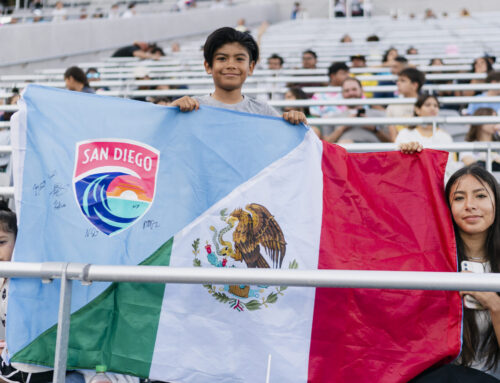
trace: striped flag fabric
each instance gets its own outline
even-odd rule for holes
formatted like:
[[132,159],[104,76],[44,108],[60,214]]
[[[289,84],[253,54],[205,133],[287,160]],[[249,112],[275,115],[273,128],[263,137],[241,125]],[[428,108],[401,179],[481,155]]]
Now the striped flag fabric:
[[[65,91],[30,85],[24,92],[13,133],[16,180],[16,199],[21,221],[13,260],[20,262],[58,261],[116,265],[158,265],[166,267],[389,270],[426,271],[457,271],[456,250],[451,219],[442,193],[447,153],[427,150],[418,155],[405,155],[398,152],[350,154],[341,147],[322,142],[305,125],[293,126],[281,119],[206,107],[192,113],[180,113],[177,109],[133,101]],[[68,359],[68,368],[92,369],[103,364],[111,371],[170,382],[265,382],[269,356],[272,357],[269,382],[406,382],[434,364],[452,362],[460,353],[462,308],[458,292],[403,290],[305,288],[287,286],[203,285],[98,282],[88,286],[74,285]],[[12,361],[53,366],[59,283],[44,284],[38,280],[13,279],[10,286],[7,328],[8,351]]]

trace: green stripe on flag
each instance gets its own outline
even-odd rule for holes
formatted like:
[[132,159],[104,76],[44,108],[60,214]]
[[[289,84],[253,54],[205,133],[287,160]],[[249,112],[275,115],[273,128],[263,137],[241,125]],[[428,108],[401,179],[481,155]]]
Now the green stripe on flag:
[[[122,373],[148,377],[155,344],[165,285],[156,283],[129,283],[121,282],[111,284],[104,292],[72,315],[71,320],[67,369],[94,369],[98,365],[106,365],[108,370]],[[57,326],[53,326],[38,337],[26,347],[13,356],[12,361],[49,366],[53,366],[56,338]],[[140,265],[169,266],[173,241],[172,237]]]

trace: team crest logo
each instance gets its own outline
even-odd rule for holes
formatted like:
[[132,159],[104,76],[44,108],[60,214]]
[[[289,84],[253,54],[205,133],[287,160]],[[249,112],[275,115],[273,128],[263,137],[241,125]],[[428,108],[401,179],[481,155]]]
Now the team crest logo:
[[[209,230],[213,232],[212,237],[201,244],[200,238],[195,239],[192,244],[194,257],[193,264],[196,268],[205,264],[216,267],[277,268],[281,268],[286,256],[286,242],[282,231],[277,221],[264,206],[254,203],[246,205],[245,209],[237,208],[228,215],[226,208],[220,212],[220,219],[226,224],[218,229],[214,226],[210,226]],[[264,286],[230,285],[221,286],[209,285],[203,285],[217,301],[227,304],[232,308],[238,311],[262,309],[276,302],[288,286]],[[290,269],[298,268],[298,263],[294,260],[288,264]]]
[[130,140],[109,139],[105,140],[77,142],[76,147],[76,155],[73,182],[76,199],[85,217],[99,230],[108,236],[121,232],[131,226],[148,211],[154,199],[157,172],[159,164],[159,151],[147,145]]

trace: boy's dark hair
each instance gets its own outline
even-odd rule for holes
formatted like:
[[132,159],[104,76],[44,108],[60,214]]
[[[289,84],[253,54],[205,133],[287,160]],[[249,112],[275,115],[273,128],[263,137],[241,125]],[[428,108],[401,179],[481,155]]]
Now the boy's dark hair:
[[417,93],[418,92],[419,93],[421,89],[425,82],[425,74],[417,69],[413,68],[405,68],[399,73],[399,77],[405,77],[409,79],[411,83],[418,83]]
[[500,72],[498,71],[494,71],[490,73],[489,73],[486,79],[486,83],[490,83],[495,82],[499,83],[500,81]]
[[393,60],[400,63],[406,64],[408,63],[408,59],[406,57],[402,56],[398,56]]
[[80,68],[76,66],[72,66],[67,69],[64,74],[64,79],[71,77],[76,81],[80,83],[84,84],[84,86],[89,86],[87,77],[84,71]]
[[207,63],[211,67],[213,63],[213,58],[216,51],[217,50],[224,45],[230,43],[237,43],[243,46],[247,51],[250,57],[250,62],[257,62],[259,57],[259,49],[257,43],[249,33],[240,32],[230,27],[222,27],[211,33],[207,38],[203,48],[204,54],[204,58]]
[[349,71],[349,67],[343,62],[333,62],[328,69],[328,75],[336,74],[338,71],[342,70]]
[[6,200],[0,200],[0,229],[6,232],[13,233],[15,238],[17,235],[17,223],[16,214],[9,209],[8,205]]
[[317,59],[317,55],[315,51],[314,53],[314,51],[309,49],[309,50],[304,51],[303,50],[302,55],[306,54],[310,54],[316,59]]
[[273,54],[272,55],[268,57],[268,62],[271,59],[276,59],[280,60],[280,65],[283,65],[284,61],[284,59],[279,55],[275,53]]

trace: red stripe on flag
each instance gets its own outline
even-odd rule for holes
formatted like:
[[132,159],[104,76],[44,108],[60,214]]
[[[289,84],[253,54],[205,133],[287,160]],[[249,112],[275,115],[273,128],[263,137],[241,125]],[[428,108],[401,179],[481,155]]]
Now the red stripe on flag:
[[[443,177],[448,155],[442,152],[428,150],[416,155],[405,155],[398,152],[350,154],[338,146],[325,143],[322,164],[324,177],[323,216],[318,269],[390,270],[411,271],[457,271],[456,248],[451,219],[444,198]],[[406,382],[434,364],[452,361],[460,352],[461,321],[462,309],[458,292],[393,290],[317,288],[316,294],[309,363],[309,382]]]

